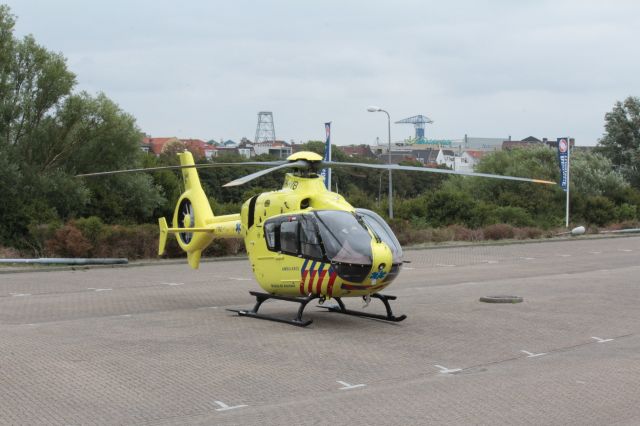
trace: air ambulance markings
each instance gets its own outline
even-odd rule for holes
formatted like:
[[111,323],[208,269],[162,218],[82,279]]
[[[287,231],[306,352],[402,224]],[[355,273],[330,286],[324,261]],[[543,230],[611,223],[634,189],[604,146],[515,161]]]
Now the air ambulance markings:
[[440,373],[445,374],[455,373],[460,371],[463,369],[450,369],[440,365],[433,365],[436,367],[440,370]]
[[346,382],[342,381],[338,381],[336,382],[344,386],[338,389],[341,390],[348,390],[366,386],[367,385],[363,384],[352,385]]
[[247,405],[242,405],[230,406],[220,401],[214,401],[214,403],[221,407],[214,410],[219,411],[226,411],[244,407],[247,407]]
[[548,353],[534,353],[524,350],[519,351],[526,354],[528,358],[532,358],[546,355]]
[[612,341],[615,340],[611,338],[609,339],[604,339],[597,337],[593,336],[592,339],[596,340],[597,343],[603,343]]

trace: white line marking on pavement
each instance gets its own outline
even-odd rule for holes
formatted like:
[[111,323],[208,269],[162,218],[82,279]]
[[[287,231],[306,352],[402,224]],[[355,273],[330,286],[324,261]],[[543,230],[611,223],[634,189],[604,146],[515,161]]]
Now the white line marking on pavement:
[[586,383],[585,381],[577,380],[576,383],[581,384],[586,384]]
[[571,255],[569,254],[560,254],[560,257],[571,257]]
[[343,390],[347,390],[366,386],[367,385],[363,384],[352,385],[346,382],[342,381],[338,381],[336,382],[344,386],[338,389]]
[[127,318],[133,316],[130,314],[124,314],[122,315],[118,316],[120,317]]
[[535,258],[533,257],[520,257],[520,259],[525,260],[535,260]]
[[112,289],[110,288],[91,288],[88,290],[94,290],[95,292],[112,291]]
[[404,267],[401,269],[408,270],[413,270],[416,268],[408,267]]
[[234,277],[229,277],[229,279],[239,281],[251,281],[251,279],[250,278]]
[[449,369],[443,366],[439,365],[433,365],[436,367],[439,369],[440,369],[440,373],[445,374],[453,373],[461,371],[461,369]]
[[213,402],[221,407],[221,408],[214,409],[217,411],[225,411],[239,408],[246,407],[247,407],[247,405],[243,405],[229,406],[226,404],[220,401],[215,401]]
[[436,264],[436,266],[441,267],[454,267],[457,265],[451,264]]
[[9,294],[13,297],[26,297],[31,296],[31,294],[23,293],[11,293]]
[[630,249],[618,249],[618,251],[625,252],[632,252],[632,250]]
[[498,261],[492,260],[485,260],[482,262],[489,264],[495,264],[499,263]]
[[599,251],[591,251],[588,253],[593,254],[600,254],[603,252]]
[[185,284],[183,283],[177,283],[167,282],[163,282],[159,284],[161,284],[171,286],[180,286]]
[[530,358],[542,356],[548,354],[546,353],[539,353],[535,354],[524,350],[521,350],[521,352],[525,353],[529,359]]
[[208,306],[206,307],[200,307],[196,309],[216,309],[219,307],[217,306]]
[[591,338],[596,340],[598,344],[599,343],[603,343],[615,340],[613,339],[603,339],[598,337],[592,336]]

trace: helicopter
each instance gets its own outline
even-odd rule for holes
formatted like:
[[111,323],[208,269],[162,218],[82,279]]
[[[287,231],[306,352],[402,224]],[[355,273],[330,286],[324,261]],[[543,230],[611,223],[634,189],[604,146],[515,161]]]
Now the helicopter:
[[[255,305],[251,310],[228,309],[242,316],[279,322],[305,327],[313,321],[303,319],[303,313],[309,302],[317,299],[320,307],[332,312],[392,322],[404,321],[406,315],[395,316],[389,303],[397,297],[380,293],[398,277],[404,263],[402,247],[384,219],[373,211],[354,207],[341,195],[326,188],[320,170],[327,167],[368,168],[454,174],[547,184],[556,182],[528,178],[389,164],[373,164],[326,161],[318,153],[302,151],[292,154],[285,161],[196,164],[189,150],[177,154],[181,165],[84,174],[77,177],[169,169],[181,169],[185,190],[178,199],[170,226],[165,218],[159,218],[159,256],[164,253],[168,236],[174,234],[181,249],[186,252],[189,265],[196,270],[199,266],[202,251],[216,238],[242,238],[256,280],[264,292],[249,291],[255,298]],[[238,186],[277,170],[292,169],[286,175],[281,189],[256,195],[243,202],[240,213],[215,216],[199,179],[197,167],[247,166],[272,166],[227,183],[224,187]],[[271,316],[258,311],[266,300],[280,300],[300,304],[294,319]],[[372,298],[383,302],[386,311],[384,315],[347,309],[342,298],[361,297],[367,306]],[[337,305],[328,306],[324,302],[334,299]]]

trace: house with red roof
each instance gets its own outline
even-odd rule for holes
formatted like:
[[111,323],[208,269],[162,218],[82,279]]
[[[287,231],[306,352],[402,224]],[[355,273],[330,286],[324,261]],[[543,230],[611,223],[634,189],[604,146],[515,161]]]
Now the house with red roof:
[[194,156],[209,159],[215,155],[215,146],[208,144],[204,141],[199,139],[180,139],[176,137],[143,137],[140,147],[144,152],[150,153],[159,156],[175,145],[181,145],[176,148],[177,152],[185,149],[191,152]]

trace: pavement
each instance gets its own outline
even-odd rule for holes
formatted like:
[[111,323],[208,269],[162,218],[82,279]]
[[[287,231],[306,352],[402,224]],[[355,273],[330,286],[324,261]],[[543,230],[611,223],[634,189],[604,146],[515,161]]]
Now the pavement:
[[[224,308],[250,308],[254,303],[247,290],[259,290],[247,261],[207,262],[196,272],[184,264],[0,274],[0,424],[134,424],[401,425],[446,424],[537,425],[640,424],[640,238],[639,237],[406,251],[406,259],[411,261],[387,292],[398,297],[392,304],[395,313],[409,315],[403,323],[389,323],[326,312],[309,305],[304,316],[315,321],[306,328],[236,316]],[[271,300],[264,305],[265,312],[293,318],[297,305]],[[478,302],[481,296],[516,295],[525,298],[522,304],[490,304]],[[367,310],[383,313],[380,301],[373,300]],[[362,300],[347,300],[348,307],[361,309]]]

